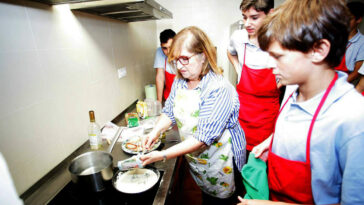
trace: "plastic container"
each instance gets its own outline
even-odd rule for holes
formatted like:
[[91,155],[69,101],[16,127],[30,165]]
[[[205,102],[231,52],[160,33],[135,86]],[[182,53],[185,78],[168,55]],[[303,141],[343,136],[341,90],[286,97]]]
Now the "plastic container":
[[138,101],[136,107],[138,115],[140,118],[144,119],[148,117],[148,114],[147,103],[143,101]]
[[117,166],[119,169],[120,170],[126,170],[134,168],[143,168],[143,167],[142,163],[140,159],[140,156],[136,155],[137,156],[133,156],[127,159],[120,161],[118,161]]
[[160,102],[156,100],[146,99],[145,98],[145,102],[147,105],[148,116],[152,117],[157,116],[161,114],[162,106]]
[[137,113],[126,113],[125,116],[126,123],[129,128],[134,127],[140,126],[139,125],[139,118]]

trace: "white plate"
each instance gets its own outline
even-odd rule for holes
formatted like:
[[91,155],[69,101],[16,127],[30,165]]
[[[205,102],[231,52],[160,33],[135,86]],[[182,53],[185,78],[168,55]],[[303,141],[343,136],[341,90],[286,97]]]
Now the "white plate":
[[[135,143],[131,143],[136,146],[137,148],[138,149],[131,149],[126,146],[131,142],[135,142],[135,140],[129,139],[128,139],[126,140],[121,143],[121,147],[124,152],[131,154],[137,154],[142,153],[142,148],[137,146]],[[159,141],[155,144],[154,145],[152,149],[144,151],[146,152],[144,153],[148,153],[157,149],[161,144],[161,140],[157,140]]]
[[136,168],[138,169],[133,169],[125,171],[118,171],[115,175],[113,179],[113,186],[119,191],[124,193],[133,194],[140,193],[148,190],[151,188],[158,182],[160,175],[159,171],[155,169],[141,168]]

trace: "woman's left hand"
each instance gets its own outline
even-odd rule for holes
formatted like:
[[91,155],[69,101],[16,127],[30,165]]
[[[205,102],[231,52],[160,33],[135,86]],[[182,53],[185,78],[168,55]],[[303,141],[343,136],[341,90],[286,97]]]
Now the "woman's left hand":
[[159,151],[153,151],[148,154],[144,155],[141,156],[140,159],[142,162],[144,167],[145,166],[149,164],[154,162],[163,160],[163,154]]

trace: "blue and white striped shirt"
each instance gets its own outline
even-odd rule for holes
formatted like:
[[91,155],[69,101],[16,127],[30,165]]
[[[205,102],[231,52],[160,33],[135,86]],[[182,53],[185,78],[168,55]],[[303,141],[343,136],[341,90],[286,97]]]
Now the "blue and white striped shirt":
[[[225,130],[228,129],[232,137],[233,155],[234,153],[235,162],[240,171],[245,162],[246,154],[246,142],[244,133],[238,121],[239,106],[240,106],[238,95],[235,89],[222,75],[218,75],[211,71],[202,78],[195,90],[199,89],[201,91],[200,98],[200,112],[197,130],[194,134],[195,138],[209,146],[219,137],[220,137]],[[176,78],[172,86],[171,92],[166,102],[162,112],[170,118],[174,124],[176,123],[173,111],[174,100],[177,88],[188,89],[187,82],[185,79],[178,79]]]

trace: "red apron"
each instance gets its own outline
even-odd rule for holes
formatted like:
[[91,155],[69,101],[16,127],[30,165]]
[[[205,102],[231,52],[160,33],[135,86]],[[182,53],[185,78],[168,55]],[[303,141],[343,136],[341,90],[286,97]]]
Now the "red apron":
[[167,58],[165,58],[165,64],[164,68],[165,74],[165,85],[163,95],[165,100],[167,100],[168,97],[170,93],[173,82],[176,75],[174,74],[172,74],[166,71],[167,63]]
[[[270,192],[270,196],[271,200],[275,201],[279,201],[295,203],[313,204],[314,202],[312,194],[311,181],[310,149],[310,141],[313,128],[316,119],[327,97],[335,83],[339,75],[336,73],[334,78],[331,82],[320,102],[315,112],[310,125],[307,138],[306,147],[306,162],[296,161],[286,159],[281,157],[277,155],[272,152],[272,145],[274,137],[274,133],[273,135],[269,150],[268,161],[268,181]],[[293,93],[292,93],[283,106],[279,113],[282,111]]]
[[251,151],[253,147],[259,144],[272,134],[275,120],[279,110],[279,91],[277,87],[276,81],[271,68],[257,69],[251,69],[245,64],[246,50],[246,46],[245,44],[244,57],[240,81],[236,87],[239,95],[240,106],[239,115],[239,121],[245,133],[247,144],[247,150]]
[[[348,74],[350,73],[350,72],[347,67],[346,64],[346,54],[344,54],[344,55],[341,62],[340,62],[339,66],[335,67],[335,70],[337,70],[345,72]],[[352,43],[351,42],[347,45],[346,50],[350,47]]]

